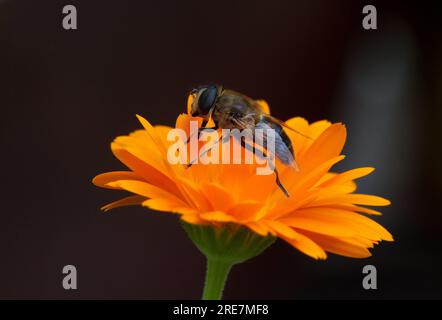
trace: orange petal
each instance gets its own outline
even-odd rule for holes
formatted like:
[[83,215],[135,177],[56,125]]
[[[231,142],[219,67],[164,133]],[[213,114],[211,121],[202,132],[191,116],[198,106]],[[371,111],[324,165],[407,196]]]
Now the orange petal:
[[303,156],[298,158],[299,167],[308,169],[313,168],[330,159],[340,155],[346,139],[346,130],[344,125],[337,123],[327,128],[313,143],[308,149]]
[[[269,199],[269,203],[273,204],[273,208],[266,211],[261,212],[267,216],[279,217],[296,209],[300,203],[306,200],[305,197],[300,197],[310,188],[335,164],[345,158],[345,156],[340,156],[331,159],[323,163],[319,166],[308,172],[304,172],[294,173],[293,170],[287,171],[284,172],[281,178],[282,182],[285,186],[291,196],[288,198],[278,190],[273,193]],[[258,218],[262,218],[260,215]]]
[[268,228],[263,224],[258,222],[249,222],[245,224],[247,227],[256,233],[262,236],[268,236],[269,232]]
[[118,188],[112,187],[108,185],[108,183],[117,181],[118,180],[134,180],[145,181],[133,172],[129,171],[112,171],[114,172],[109,172],[100,174],[94,177],[92,181],[93,184],[99,187],[107,188],[112,189],[120,189]]
[[388,200],[378,196],[362,194],[346,194],[344,195],[335,195],[318,197],[318,199],[312,202],[312,206],[321,206],[337,204],[353,204],[375,206],[387,206],[392,203]]
[[208,211],[212,210],[211,205],[206,196],[201,192],[200,191],[199,186],[193,181],[187,178],[183,177],[176,177],[177,181],[179,181],[182,188],[186,194],[188,198],[192,201],[193,205],[201,211]]
[[326,120],[318,120],[320,121],[313,122],[309,127],[309,136],[315,140],[327,129],[332,125],[330,121]]
[[190,131],[190,121],[198,121],[198,127],[201,127],[202,122],[202,118],[198,117],[192,117],[189,115],[185,114],[181,114],[176,118],[175,128],[184,130],[189,137]]
[[[284,130],[291,140],[296,157],[297,159],[303,153],[312,142],[312,140],[308,139],[301,135],[297,133],[290,130]],[[299,117],[295,117],[290,119],[286,121],[286,125],[305,135],[310,137],[309,135],[310,133],[308,121],[303,118]]]
[[315,218],[317,219],[307,216],[298,216],[294,213],[292,216],[285,218],[280,219],[280,221],[289,226],[294,228],[299,229],[315,232],[321,234],[339,237],[350,237],[354,236],[358,234],[355,230],[350,227],[333,221],[329,221],[321,219]]
[[236,221],[233,217],[229,215],[224,212],[220,211],[213,211],[209,212],[201,213],[200,216],[203,219],[207,221],[214,222],[224,222],[222,223],[229,222],[234,222]]
[[155,125],[154,128],[157,133],[158,136],[162,142],[166,147],[167,150],[174,142],[175,141],[168,141],[167,138],[170,131],[171,130],[175,129],[168,126],[159,125]]
[[148,183],[132,180],[120,180],[115,182],[110,183],[110,186],[118,187],[133,193],[143,196],[147,198],[163,198],[170,199],[176,202],[181,204],[182,207],[188,207],[188,205],[180,199],[174,195],[162,189]]
[[191,94],[188,95],[187,104],[187,113],[190,114],[191,114],[191,108],[194,100],[194,96]]
[[114,143],[112,143],[111,148],[116,158],[117,158],[137,175],[144,178],[148,182],[177,195],[179,192],[175,184],[164,171],[160,171],[155,165],[149,165],[146,161],[142,160],[133,154]]
[[342,209],[348,211],[364,213],[372,215],[378,215],[378,216],[382,215],[382,213],[376,210],[371,209],[354,205],[350,204],[335,204],[327,207],[338,209]]
[[252,221],[256,219],[257,214],[263,206],[264,205],[260,202],[254,201],[245,201],[235,205],[228,209],[228,213],[236,218],[237,220],[242,221]]
[[136,115],[136,116],[146,131],[149,136],[155,143],[157,147],[162,154],[166,154],[166,149],[160,138],[158,137],[157,133],[154,128],[147,119],[146,119],[139,115]]
[[358,168],[347,171],[336,175],[324,183],[323,185],[326,186],[334,184],[343,184],[348,182],[365,176],[368,175],[374,171],[374,168],[370,167],[360,167],[362,168]]
[[183,214],[180,219],[188,223],[193,224],[203,225],[208,224],[205,220],[201,219],[198,214]]
[[371,256],[370,251],[365,247],[356,244],[352,242],[351,238],[345,239],[336,238],[323,235],[316,234],[308,232],[302,232],[307,236],[324,249],[329,252],[339,255],[354,258],[366,258]]
[[256,100],[257,103],[262,112],[266,114],[270,114],[270,108],[268,104],[265,100]]
[[146,198],[142,196],[137,195],[133,195],[127,197],[108,204],[100,208],[104,211],[106,212],[112,209],[114,209],[120,207],[132,205],[140,205]]
[[321,196],[330,197],[344,195],[350,194],[351,193],[355,191],[355,186],[353,185],[343,185],[339,184],[341,185],[334,185],[323,187],[322,186],[317,188],[313,189],[313,191],[317,197],[323,197]]
[[362,215],[353,212],[337,209],[322,207],[318,207],[316,208],[309,208],[298,210],[291,215],[293,217],[303,217],[315,220],[326,222],[337,225],[341,225],[356,232],[360,235],[368,239],[377,241],[380,240],[393,241],[393,237],[386,229],[376,222]]
[[329,172],[328,172],[320,178],[315,186],[320,186],[325,185],[325,183],[329,181],[333,178],[337,176],[337,173]]
[[284,223],[274,220],[264,220],[260,222],[267,226],[274,233],[282,237],[284,237],[288,239],[297,239],[298,237],[298,233]]
[[318,207],[318,199],[325,197],[330,198],[342,195],[349,194],[355,191],[356,185],[332,185],[332,186],[321,188],[321,187],[308,190],[299,191],[296,195],[298,199],[295,200],[294,204],[286,205],[285,209],[279,212],[280,213],[274,217],[282,217],[285,213],[296,210],[303,207]]
[[[158,169],[165,170],[165,157],[159,150],[154,143],[147,134],[145,130],[140,130],[134,132],[127,136],[120,136],[115,139],[111,145],[111,150],[118,149],[126,150],[133,154],[148,164]],[[144,139],[139,137],[144,135]]]
[[143,201],[142,205],[149,208],[153,210],[166,212],[179,213],[184,214],[195,213],[196,211],[190,208],[186,207],[185,206],[181,201],[176,201],[176,199],[168,198],[156,198],[154,199],[148,199],[144,201]]
[[298,235],[296,239],[283,238],[284,240],[305,254],[315,259],[320,259],[324,260],[328,257],[327,256],[326,252],[316,243],[313,240],[306,236],[302,234],[298,233]]
[[204,194],[211,204],[212,208],[215,210],[224,211],[233,206],[234,200],[231,194],[221,185],[217,183],[204,183],[201,185],[201,189]]
[[306,189],[311,187],[315,185],[316,181],[317,181],[325,174],[326,174],[328,170],[337,163],[343,160],[346,157],[342,155],[340,156],[334,157],[323,162],[316,166],[310,171],[305,171],[301,173],[300,179],[294,181],[294,182],[288,189],[290,193],[294,193],[296,191],[300,189]]

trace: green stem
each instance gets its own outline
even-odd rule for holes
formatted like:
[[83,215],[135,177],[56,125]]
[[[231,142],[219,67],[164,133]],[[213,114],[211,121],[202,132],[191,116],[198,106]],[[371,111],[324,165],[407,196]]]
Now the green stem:
[[234,263],[229,262],[207,258],[207,265],[206,276],[202,300],[221,300],[227,277]]

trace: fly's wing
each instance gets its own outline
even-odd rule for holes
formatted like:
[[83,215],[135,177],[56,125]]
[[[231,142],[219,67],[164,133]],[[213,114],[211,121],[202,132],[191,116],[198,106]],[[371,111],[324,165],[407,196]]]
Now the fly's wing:
[[235,128],[240,129],[238,130],[251,129],[255,126],[255,118],[254,114],[239,114],[241,115],[235,114],[227,114],[228,120],[230,123],[234,124]]
[[[266,150],[268,154],[275,157],[280,160],[284,164],[290,166],[298,170],[298,166],[296,162],[294,157],[294,153],[291,141],[281,126],[277,123],[266,120],[265,121],[261,121],[256,124],[256,129],[262,129],[262,135],[255,132],[255,143],[260,146]],[[269,149],[268,141],[268,136],[269,132],[268,129],[272,129],[274,134],[274,150]]]
[[252,99],[253,103],[251,103],[251,104],[254,109],[258,111],[259,114],[261,114],[262,118],[266,121],[277,124],[282,127],[290,130],[308,139],[312,139],[303,133],[289,126],[284,122],[275,117],[274,117],[269,114],[270,110],[268,105],[266,101],[262,100],[255,100],[254,102]]
[[[254,143],[266,151],[266,153],[279,159],[284,164],[292,167],[298,170],[298,166],[294,158],[294,153],[291,141],[290,139],[283,129],[283,127],[292,130],[305,137],[308,138],[307,136],[288,126],[280,120],[264,112],[268,111],[268,107],[264,107],[262,104],[250,99],[243,98],[239,101],[246,103],[235,104],[230,107],[242,116],[233,117],[232,121],[237,129],[262,129],[263,133],[262,135],[256,135],[256,130],[254,134]],[[273,129],[275,146],[274,145],[274,150],[268,150],[268,144],[267,129]]]
[[304,137],[304,138],[312,140],[312,138],[297,130],[289,126],[284,122],[268,114],[263,114],[263,118],[272,123],[278,124],[280,126],[286,129],[288,129]]

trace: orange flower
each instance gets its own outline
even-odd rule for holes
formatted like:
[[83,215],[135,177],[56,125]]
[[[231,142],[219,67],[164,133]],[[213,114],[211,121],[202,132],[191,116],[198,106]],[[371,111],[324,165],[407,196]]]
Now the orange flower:
[[[124,190],[135,194],[102,207],[105,211],[127,205],[140,205],[159,211],[178,213],[183,220],[191,224],[206,225],[235,224],[242,225],[262,236],[270,234],[279,237],[307,255],[316,259],[326,259],[326,252],[362,259],[371,255],[368,249],[382,240],[393,241],[392,235],[380,225],[362,214],[381,215],[376,211],[362,206],[385,206],[390,204],[389,200],[376,196],[356,193],[355,180],[371,173],[375,169],[368,167],[359,168],[340,173],[330,173],[331,167],[344,158],[341,154],[346,138],[346,127],[339,123],[332,124],[327,121],[320,121],[310,124],[302,118],[297,117],[286,121],[287,125],[312,138],[308,139],[286,129],[292,141],[300,171],[279,165],[280,177],[291,197],[286,197],[275,183],[275,175],[255,175],[256,164],[196,164],[189,168],[181,164],[171,165],[167,159],[167,149],[173,142],[166,139],[170,126],[153,126],[144,118],[137,116],[144,128],[129,135],[117,137],[111,145],[112,153],[131,170],[104,173],[95,177],[92,182],[99,187]],[[182,114],[177,118],[176,127],[188,131],[190,116]]]

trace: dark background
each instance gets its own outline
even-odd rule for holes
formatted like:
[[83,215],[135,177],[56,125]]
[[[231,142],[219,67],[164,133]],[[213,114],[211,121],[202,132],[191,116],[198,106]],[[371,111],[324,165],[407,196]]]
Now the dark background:
[[[225,293],[225,298],[295,299],[316,298],[361,298],[366,299],[401,298],[442,298],[442,254],[441,250],[442,214],[438,201],[441,194],[441,145],[442,25],[436,5],[423,1],[360,2],[352,0],[250,1],[25,1],[0,0],[1,209],[0,218],[0,298],[81,298],[198,299],[201,294],[205,266],[203,257],[186,238],[175,216],[151,212],[141,207],[126,207],[106,214],[99,211],[100,206],[121,197],[122,193],[99,189],[90,184],[91,178],[98,173],[125,168],[111,154],[109,144],[115,136],[128,133],[140,127],[134,115],[139,112],[153,123],[173,125],[177,115],[185,109],[187,91],[195,85],[216,82],[269,102],[274,115],[282,119],[300,115],[311,121],[326,119],[346,122],[349,134],[345,153],[349,155],[339,169],[370,165],[378,170],[361,182],[361,191],[387,196],[393,203],[378,220],[392,232],[397,242],[376,246],[373,258],[358,260],[330,255],[329,260],[316,262],[280,241],[260,256],[233,269]],[[378,11],[378,30],[368,32],[362,28],[362,6],[375,3]],[[62,287],[62,267],[68,264],[76,265],[78,272],[78,291],[65,291]],[[65,31],[62,27],[62,7],[72,3],[78,8],[78,30]],[[365,291],[362,287],[362,266],[374,264],[378,271],[378,291]]]

